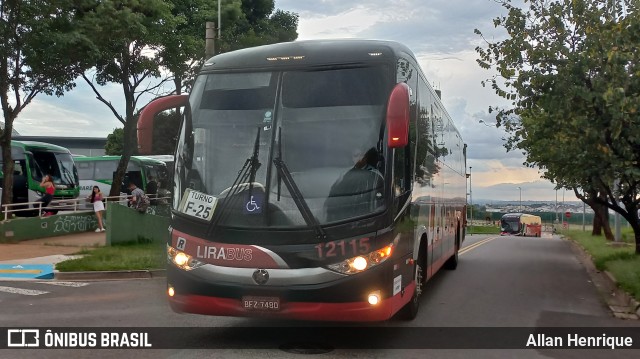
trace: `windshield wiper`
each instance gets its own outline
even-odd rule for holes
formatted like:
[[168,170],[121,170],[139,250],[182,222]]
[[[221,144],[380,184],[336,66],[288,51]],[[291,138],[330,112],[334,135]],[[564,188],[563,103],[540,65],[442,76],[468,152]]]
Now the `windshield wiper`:
[[231,204],[232,201],[237,201],[238,199],[236,195],[247,187],[241,184],[247,183],[247,179],[249,179],[249,196],[251,196],[257,171],[261,165],[259,161],[259,155],[260,135],[261,127],[258,127],[252,157],[247,158],[234,181],[217,211],[218,215],[216,215],[210,227],[212,232],[216,230],[217,224],[221,222],[223,215],[225,218],[228,216],[227,209]]
[[[279,147],[278,157],[274,158],[273,162],[277,170],[278,178],[278,185],[282,180],[290,193],[294,202],[298,208],[307,225],[313,228],[318,239],[326,239],[326,233],[312,213],[298,187],[292,177],[288,168],[282,159],[281,147]],[[281,133],[278,141],[282,141]]]
[[61,175],[61,179],[62,181],[65,176],[69,182],[65,182],[65,184],[69,185],[71,188],[75,187],[75,182],[74,184],[73,178],[70,172],[64,165],[62,161],[59,161],[59,164],[62,170],[64,177],[62,176]]

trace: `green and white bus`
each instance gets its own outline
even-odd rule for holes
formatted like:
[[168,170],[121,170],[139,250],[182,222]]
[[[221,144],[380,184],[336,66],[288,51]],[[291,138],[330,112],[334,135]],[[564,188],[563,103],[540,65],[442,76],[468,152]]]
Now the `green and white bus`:
[[[11,141],[11,157],[14,162],[13,177],[13,203],[21,203],[34,202],[43,196],[44,189],[39,185],[44,175],[51,174],[55,187],[53,202],[49,207],[64,206],[59,200],[68,199],[76,199],[79,195],[79,180],[73,157],[67,148],[47,143],[30,141]],[[2,151],[0,147],[0,194],[1,196],[4,176],[2,169]]]
[[[105,196],[109,195],[118,164],[120,160],[120,156],[109,156],[87,157],[79,156],[75,158],[80,181],[80,196],[85,197],[90,196],[93,186],[98,186]],[[131,181],[135,183],[137,187],[143,189],[145,193],[149,194],[148,185],[152,178],[157,184],[157,191],[159,195],[163,197],[168,194],[167,187],[169,182],[167,168],[165,162],[147,157],[137,156],[131,156],[121,188],[121,194],[125,194],[127,190],[126,185]]]

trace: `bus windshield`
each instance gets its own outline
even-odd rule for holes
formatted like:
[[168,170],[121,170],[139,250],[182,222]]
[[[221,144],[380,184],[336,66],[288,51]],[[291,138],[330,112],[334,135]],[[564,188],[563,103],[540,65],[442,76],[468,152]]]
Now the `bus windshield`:
[[31,168],[30,169],[32,179],[36,181],[41,181],[44,175],[50,174],[56,187],[73,188],[78,186],[79,182],[73,159],[71,154],[67,153],[44,151],[32,151],[28,155],[30,159],[29,163]]
[[[373,66],[333,68],[310,71],[300,71],[204,74],[198,77],[190,97],[191,116],[183,124],[177,150],[173,208],[186,214],[183,198],[187,193],[198,193],[216,198],[217,225],[261,227],[291,227],[308,225],[299,209],[303,200],[318,224],[347,220],[375,213],[385,209],[383,185],[385,176],[384,159],[381,153],[384,130],[383,124],[385,104],[393,79],[387,66]],[[192,136],[186,136],[188,120],[192,127]],[[296,189],[284,181],[288,175]],[[282,164],[286,169],[276,169],[275,163]]]

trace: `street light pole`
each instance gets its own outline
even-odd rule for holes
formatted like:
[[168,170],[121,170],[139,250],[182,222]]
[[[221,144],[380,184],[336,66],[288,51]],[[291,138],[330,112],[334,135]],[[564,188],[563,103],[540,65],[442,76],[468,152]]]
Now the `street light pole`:
[[558,191],[556,188],[555,208],[555,223],[559,223],[558,212]]
[[472,194],[471,175],[471,171],[472,167],[470,165],[469,168],[469,194],[471,207],[470,209],[471,225],[473,221],[473,207]]
[[519,212],[522,212],[522,202],[521,189],[523,188],[519,187],[518,186],[519,192]]
[[222,38],[221,37],[221,1],[223,0],[219,0],[217,1],[218,3],[218,39]]

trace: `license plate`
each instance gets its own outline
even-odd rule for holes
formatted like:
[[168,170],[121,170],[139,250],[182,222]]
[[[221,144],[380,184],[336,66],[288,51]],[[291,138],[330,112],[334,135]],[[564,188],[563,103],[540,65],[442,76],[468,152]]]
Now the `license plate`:
[[280,310],[280,299],[277,297],[266,297],[248,296],[244,296],[241,301],[243,308],[248,310],[265,311],[276,311]]

